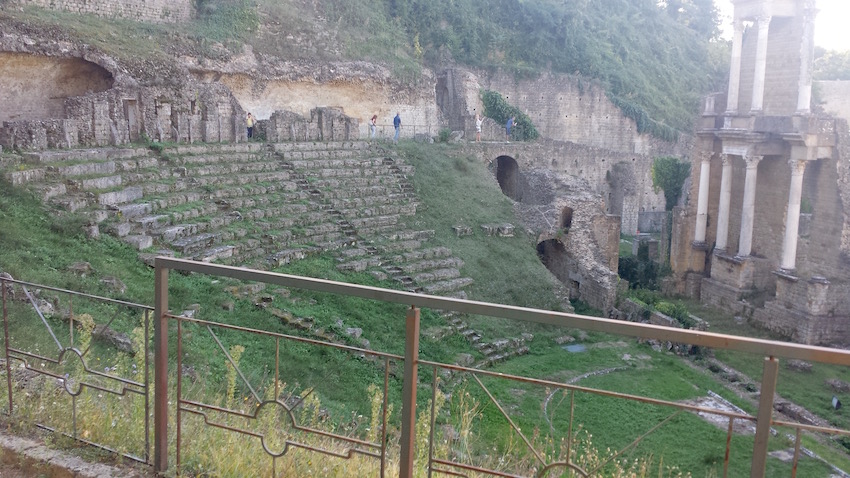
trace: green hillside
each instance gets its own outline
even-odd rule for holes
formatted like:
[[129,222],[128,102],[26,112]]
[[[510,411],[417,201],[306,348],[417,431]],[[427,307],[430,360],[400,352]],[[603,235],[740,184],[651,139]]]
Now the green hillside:
[[676,1],[659,6],[654,0],[551,1],[491,0],[327,0],[320,2],[261,0],[199,0],[199,17],[189,25],[151,25],[28,8],[0,10],[0,22],[28,30],[36,28],[55,36],[74,38],[103,50],[131,65],[145,66],[130,71],[166,76],[168,58],[181,54],[225,60],[249,43],[256,53],[287,60],[324,61],[335,60],[365,60],[387,65],[404,81],[417,81],[421,68],[459,64],[481,69],[503,69],[523,78],[547,71],[578,75],[602,83],[613,102],[638,123],[638,130],[671,140],[680,131],[690,131],[701,95],[720,88],[725,80],[727,45],[712,40],[716,29],[716,16],[710,0]]

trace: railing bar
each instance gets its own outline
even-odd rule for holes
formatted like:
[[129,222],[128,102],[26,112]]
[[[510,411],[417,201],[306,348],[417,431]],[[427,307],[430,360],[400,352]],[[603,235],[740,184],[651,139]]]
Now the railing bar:
[[167,314],[166,317],[198,324],[239,331],[253,333],[272,337],[283,338],[289,340],[316,345],[320,345],[352,352],[363,353],[371,356],[382,357],[387,357],[399,360],[403,360],[403,356],[343,345],[306,338],[271,332],[239,326],[214,322],[201,319],[191,318]]
[[27,297],[28,301],[30,302],[46,328],[51,336],[55,342],[60,352],[64,350],[63,346],[57,338],[52,329],[46,320],[39,308],[34,298],[31,294],[27,289],[28,288],[22,286],[22,289]]
[[73,304],[72,299],[69,299],[70,308],[69,309],[69,320],[70,348],[74,348],[74,323]]
[[205,263],[161,256],[156,258],[156,266],[251,281],[257,281],[284,286],[338,294],[426,308],[453,310],[466,313],[563,326],[643,338],[649,338],[709,347],[747,352],[767,356],[777,356],[850,366],[850,351],[814,346],[785,343],[771,340],[737,337],[708,332],[598,318],[563,312],[545,311],[521,307],[442,297],[379,288],[270,272],[255,271],[245,268]]
[[[483,473],[506,478],[525,478],[521,475],[515,475],[475,466],[458,463],[439,459],[434,459],[435,463],[456,468]],[[442,473],[447,473],[446,471],[436,470]],[[455,475],[458,476],[466,476],[464,475]]]
[[100,444],[91,441],[83,438],[74,437],[70,434],[56,430],[55,428],[42,424],[36,422],[35,426],[41,429],[52,433],[56,433],[66,437],[71,438],[84,444],[98,448],[121,456],[140,463],[147,463],[145,460],[132,454],[119,452],[119,451],[110,447]]
[[731,449],[731,442],[733,431],[734,418],[730,417],[729,418],[728,428],[727,431],[726,446],[724,460],[724,469],[723,474],[724,478],[728,478],[728,471],[730,459]]
[[152,311],[153,307],[141,304],[115,299],[78,292],[65,289],[59,288],[13,279],[4,279],[7,281],[24,286],[25,285],[35,287],[41,289],[64,293],[81,297],[96,299],[96,300],[110,303],[123,305]]
[[[348,436],[336,434],[313,428],[296,426],[294,424],[293,428],[301,432],[310,433],[347,442],[369,448],[380,449],[380,445]],[[196,410],[186,407],[179,408],[184,412],[202,416],[204,419],[204,423],[210,426],[244,434],[258,438],[263,438],[262,434],[248,430],[216,422],[209,420],[207,415],[204,411]],[[206,408],[215,411],[228,412],[220,408],[183,400],[181,403],[194,405],[200,408]],[[378,458],[380,457],[374,452],[361,451],[357,452]],[[251,419],[256,419],[256,416],[246,415],[238,413],[231,413],[234,415],[239,415]],[[305,449],[306,445],[299,445],[301,447]]]
[[[145,392],[126,387],[131,386],[138,387],[142,389],[146,388],[145,384],[118,376],[104,373],[90,369],[86,366],[85,370],[87,373],[122,383],[124,386],[121,392],[116,392],[110,389],[103,388],[97,385],[84,382],[80,382],[87,386],[118,395],[123,395],[127,391],[134,393],[141,394]],[[48,375],[60,379],[64,379],[64,377],[48,370],[38,368],[34,368],[30,366],[28,361],[24,358],[10,355],[10,358],[22,361],[25,365],[25,369],[33,372]],[[40,359],[55,365],[59,365],[59,361],[18,350],[12,348],[11,352],[26,356],[32,358]]]
[[793,461],[791,478],[796,478],[799,459],[801,442],[801,429],[798,428],[796,431],[795,446],[794,456]]
[[538,385],[554,387],[561,389],[572,390],[605,396],[632,400],[655,405],[667,406],[697,412],[702,412],[747,420],[755,421],[755,417],[739,413],[684,404],[657,399],[585,387],[539,379],[525,377],[464,367],[421,360],[420,363],[424,365],[436,365],[446,369],[467,372],[474,375],[483,375],[511,380]]
[[513,421],[489,390],[473,372],[472,376],[485,393],[487,394],[491,401],[497,408],[508,422],[509,424],[525,443],[528,448],[535,456],[541,464],[546,465],[545,461],[538,451],[534,447],[528,439],[522,432],[521,430]]
[[151,459],[150,448],[150,388],[149,365],[149,323],[151,316],[151,311],[145,309],[144,314],[144,343],[143,347],[144,357],[144,376],[145,398],[145,462],[149,464]]
[[[72,424],[73,438],[77,439],[77,424],[76,415],[77,411],[76,402],[76,395],[71,394],[72,404]],[[82,391],[82,387],[80,390]]]
[[571,457],[571,448],[573,437],[572,431],[573,427],[574,420],[575,398],[575,393],[577,393],[573,390],[569,391],[570,395],[570,416],[568,428],[567,443],[566,460],[569,465],[572,462]]
[[175,457],[177,473],[180,474],[181,464],[181,450],[182,428],[182,416],[180,403],[182,399],[182,347],[183,343],[182,326],[182,321],[177,320],[177,357],[176,361],[177,375],[177,392],[175,425],[176,427],[176,453]]
[[280,342],[280,338],[276,338],[276,342],[275,365],[275,401],[279,398],[280,394],[279,387],[279,368]]
[[251,385],[240,369],[225,348],[216,335],[212,330],[210,326],[206,326],[208,331],[214,339],[226,357],[228,361],[248,388],[254,397],[257,403],[262,403],[263,401],[258,394]]
[[831,434],[850,436],[850,430],[839,429],[799,423],[795,423],[776,420],[772,421],[773,426],[779,426],[792,428],[796,428],[807,431]]
[[437,378],[438,368],[433,366],[432,393],[430,411],[429,447],[428,462],[428,466],[427,470],[428,474],[428,478],[432,478],[432,467],[434,455],[433,453],[434,447],[434,433],[436,417],[435,416],[435,408],[437,392]]
[[389,381],[390,359],[385,357],[384,362],[385,369],[384,378],[384,385],[382,405],[382,419],[381,442],[381,478],[385,478],[386,464],[386,449],[387,435],[388,411],[388,395]]
[[4,335],[4,349],[5,357],[6,377],[8,397],[9,415],[13,414],[13,393],[11,377],[12,377],[11,370],[10,343],[8,321],[7,298],[7,288],[5,279],[0,279],[0,288],[2,288],[2,303],[3,313]]

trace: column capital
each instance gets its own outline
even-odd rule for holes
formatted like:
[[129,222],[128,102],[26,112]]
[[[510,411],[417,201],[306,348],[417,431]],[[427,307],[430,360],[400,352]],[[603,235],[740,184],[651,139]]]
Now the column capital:
[[733,27],[733,33],[736,34],[742,34],[744,29],[744,21],[739,18],[735,18],[732,23]]
[[760,14],[756,19],[760,29],[762,25],[766,26],[770,26],[769,25],[773,17],[769,14]]
[[755,155],[747,154],[743,156],[743,159],[746,163],[747,169],[756,169],[760,161],[764,159],[764,155]]
[[723,152],[720,156],[723,167],[724,166],[731,164],[732,159],[730,154],[724,153]]
[[803,175],[805,170],[808,163],[809,162],[805,160],[791,159],[787,161],[790,168],[792,176]]
[[710,162],[712,158],[713,154],[713,152],[709,151],[700,151],[696,153],[701,163],[703,163]]

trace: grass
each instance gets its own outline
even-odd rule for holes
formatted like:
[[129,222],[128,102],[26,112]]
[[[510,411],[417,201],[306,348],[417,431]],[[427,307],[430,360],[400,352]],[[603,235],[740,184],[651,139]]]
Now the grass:
[[[408,228],[435,230],[434,245],[446,246],[466,262],[461,273],[476,280],[469,292],[474,299],[554,309],[561,308],[556,282],[536,257],[535,238],[518,227],[514,238],[484,237],[479,224],[515,222],[511,202],[502,195],[487,166],[460,155],[451,145],[430,146],[403,142],[394,152],[417,169],[413,179],[421,205],[417,215],[408,219]],[[483,317],[466,317],[466,321],[489,341],[529,334],[530,353],[492,366],[494,372],[532,376],[561,384],[589,373],[615,369],[609,373],[580,380],[575,384],[675,401],[702,397],[711,389],[742,407],[748,406],[711,374],[697,371],[675,357],[632,340],[603,334]],[[360,347],[364,343],[345,332],[349,328],[359,328],[372,349],[402,354],[405,306],[271,287],[255,294],[233,294],[246,285],[227,279],[172,273],[170,277],[170,307],[178,313],[200,303],[199,317],[212,321],[313,338],[320,332],[334,334],[339,342]],[[104,275],[115,275],[128,285],[121,298],[152,304],[152,271],[137,260],[135,251],[108,236],[96,241],[85,238],[66,214],[59,223],[32,195],[4,183],[0,197],[0,240],[0,269],[21,279],[114,296],[98,279]],[[310,390],[320,405],[305,407],[304,421],[315,419],[306,410],[323,410],[323,427],[365,437],[374,402],[373,386],[383,384],[383,362],[361,359],[350,353],[298,342],[282,341],[279,366],[289,394],[299,396]],[[526,468],[530,457],[493,403],[470,377],[441,377],[454,386],[437,420],[445,437],[438,452],[492,466]],[[696,476],[718,476],[722,461],[725,432],[689,414],[681,414],[625,455],[631,462],[649,460],[665,474],[669,463]],[[575,398],[575,427],[582,426],[591,442],[583,457],[608,456],[607,449],[619,450],[672,413],[667,408],[630,403],[579,391]],[[552,458],[565,453],[570,401],[560,391],[553,395],[545,415],[542,405],[554,390],[498,378],[482,378],[483,383],[527,435]],[[196,372],[183,380],[187,393],[219,403],[248,398],[249,389],[233,377],[217,341],[204,326],[185,325],[183,363]],[[212,470],[234,475],[239,467],[269,467],[258,447],[236,446],[238,437],[201,427],[197,416],[185,417],[189,449],[183,462],[194,471]],[[273,338],[212,328],[225,350],[243,347],[239,365],[256,391],[270,390],[274,379],[276,343]],[[421,329],[440,333],[423,334],[420,350],[422,359],[452,363],[462,354],[482,357],[434,311],[423,310]],[[276,270],[280,272],[395,289],[397,283],[379,280],[369,274],[340,272],[332,255],[320,253]],[[112,425],[108,417],[124,420],[133,409],[126,401],[86,394],[93,417],[81,429],[120,441],[128,429]],[[347,470],[307,453],[293,453],[287,465],[302,473],[343,477]],[[55,348],[30,310],[27,322],[12,327],[13,340],[47,351]],[[753,438],[737,435],[733,440],[733,476],[746,475]],[[397,433],[401,382],[399,364],[391,364],[389,400],[395,410],[389,426]],[[134,360],[94,340],[92,358],[128,367]],[[100,325],[110,318],[115,308],[75,301],[74,314],[89,313]],[[288,326],[270,312],[272,308],[312,320],[309,333]],[[418,410],[427,413],[432,370],[422,368]],[[111,327],[130,334],[138,325],[139,313],[122,312]],[[586,352],[570,354],[553,341],[567,335],[588,347]],[[798,476],[825,476],[824,467],[816,461],[804,458]],[[84,277],[69,274],[68,267],[79,260],[89,260],[97,273]],[[64,345],[70,342],[68,323],[54,316],[48,319]],[[52,407],[54,391],[42,390],[47,418],[61,416]],[[457,238],[450,227],[461,223],[474,227],[474,236]],[[789,465],[769,459],[770,475],[787,474]],[[171,327],[171,359],[176,360],[176,326]],[[236,451],[220,461],[222,446]],[[13,313],[24,314],[25,304],[15,303]],[[771,447],[789,446],[781,436]],[[579,313],[595,313],[576,303]],[[456,438],[451,430],[468,432]],[[555,420],[550,431],[545,417]],[[232,301],[232,310],[221,306]],[[137,443],[129,451],[138,453]]]

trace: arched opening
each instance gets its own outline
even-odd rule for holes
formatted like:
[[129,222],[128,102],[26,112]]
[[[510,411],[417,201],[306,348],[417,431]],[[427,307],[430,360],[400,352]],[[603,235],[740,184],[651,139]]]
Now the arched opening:
[[36,55],[2,52],[0,56],[0,102],[4,107],[0,109],[0,123],[7,121],[65,119],[65,99],[95,92],[101,92],[112,88],[114,81],[112,74],[97,64],[78,58],[58,58]]
[[563,230],[567,230],[571,227],[573,216],[573,209],[565,206],[561,211],[559,224],[559,228]]
[[517,163],[511,156],[500,156],[496,158],[496,177],[501,189],[505,195],[516,201],[520,201],[521,197],[519,185],[519,168]]
[[570,274],[570,271],[575,269],[574,261],[570,258],[563,243],[557,239],[548,239],[537,244],[537,253],[539,258],[544,265],[554,276],[568,287],[571,300],[578,299],[580,292],[580,278],[575,274]]

